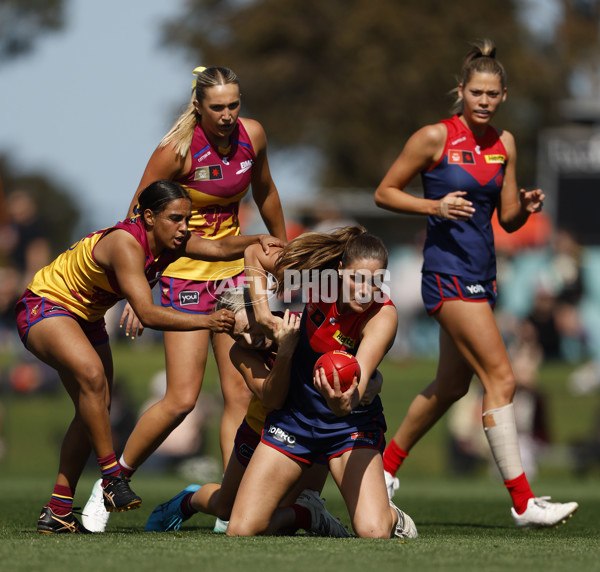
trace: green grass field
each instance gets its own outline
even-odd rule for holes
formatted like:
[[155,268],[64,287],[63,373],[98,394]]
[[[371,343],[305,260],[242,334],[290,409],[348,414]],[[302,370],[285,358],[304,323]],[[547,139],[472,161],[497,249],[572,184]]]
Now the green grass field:
[[[59,440],[71,416],[71,406],[63,391],[43,396],[0,394],[4,417],[2,429],[7,449],[0,463],[0,564],[1,570],[97,570],[109,567],[131,570],[193,569],[224,571],[245,569],[266,571],[319,570],[370,571],[405,570],[525,570],[529,572],[559,570],[600,570],[600,472],[595,467],[585,478],[576,476],[565,462],[545,462],[533,486],[537,495],[550,495],[557,500],[578,500],[581,508],[567,524],[557,529],[521,531],[511,524],[509,496],[499,482],[490,477],[485,467],[469,477],[457,477],[447,474],[446,427],[442,421],[417,446],[400,472],[401,487],[394,500],[414,518],[421,536],[413,541],[349,539],[323,539],[300,536],[271,538],[230,539],[212,532],[214,518],[196,514],[178,533],[144,533],[144,523],[154,507],[190,483],[174,474],[137,473],[132,484],[144,501],[141,510],[111,516],[106,534],[90,536],[48,536],[35,533],[38,511],[47,501],[55,476]],[[553,439],[559,449],[591,431],[598,396],[576,397],[567,392],[565,380],[573,366],[557,364],[543,368],[540,385],[548,396]],[[412,397],[428,382],[435,372],[435,362],[385,363],[382,367],[386,382],[382,397],[391,434],[401,420]],[[161,346],[114,345],[116,375],[137,404],[147,397],[147,380],[164,365]],[[349,525],[347,511],[335,486],[328,482],[323,493],[330,511]],[[88,470],[79,485],[75,502],[83,507],[96,474]],[[204,392],[218,394],[214,364],[210,365]],[[208,453],[217,456],[216,429],[209,430]]]

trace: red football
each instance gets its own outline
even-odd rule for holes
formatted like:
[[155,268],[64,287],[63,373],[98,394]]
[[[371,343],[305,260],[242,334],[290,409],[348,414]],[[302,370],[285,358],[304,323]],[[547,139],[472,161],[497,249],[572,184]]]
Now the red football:
[[358,377],[359,382],[361,373],[360,366],[355,357],[347,352],[340,350],[332,350],[322,355],[315,364],[314,368],[315,372],[319,368],[323,368],[328,381],[332,388],[334,387],[333,374],[333,368],[337,369],[339,380],[341,392],[346,391],[351,385],[354,377]]

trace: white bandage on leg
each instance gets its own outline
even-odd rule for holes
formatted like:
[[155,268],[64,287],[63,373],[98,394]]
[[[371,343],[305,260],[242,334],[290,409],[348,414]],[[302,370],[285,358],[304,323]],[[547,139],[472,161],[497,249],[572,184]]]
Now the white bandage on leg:
[[482,419],[485,433],[495,461],[504,480],[510,480],[520,476],[523,472],[522,464],[520,454],[513,403],[500,408],[489,410],[483,413]]

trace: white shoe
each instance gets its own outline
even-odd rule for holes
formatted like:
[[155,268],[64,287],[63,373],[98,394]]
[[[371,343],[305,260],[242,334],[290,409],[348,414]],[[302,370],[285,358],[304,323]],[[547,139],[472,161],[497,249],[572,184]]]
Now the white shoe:
[[563,503],[553,502],[547,502],[551,497],[536,497],[528,499],[527,508],[520,516],[511,506],[511,512],[516,526],[523,528],[546,527],[558,526],[561,523],[566,523],[566,519],[570,518],[578,508],[578,503],[574,502]]
[[346,538],[351,536],[347,528],[327,511],[324,505],[324,501],[316,491],[305,489],[298,497],[295,502],[299,505],[309,510],[311,517],[311,526],[310,531],[322,536],[329,537]]
[[227,531],[228,523],[230,521],[224,521],[217,517],[215,523],[213,530],[213,532],[218,533],[224,533]]
[[398,513],[398,519],[391,537],[402,538],[418,538],[418,532],[415,523],[411,517],[400,509],[390,500],[390,506]]
[[89,498],[82,512],[82,522],[85,528],[90,531],[96,533],[105,531],[110,514],[105,507],[102,486],[101,488],[102,479],[98,479],[94,484]]
[[387,471],[384,471],[385,481],[389,500],[393,500],[392,499],[395,493],[399,488],[400,484],[398,478],[393,476],[392,474]]

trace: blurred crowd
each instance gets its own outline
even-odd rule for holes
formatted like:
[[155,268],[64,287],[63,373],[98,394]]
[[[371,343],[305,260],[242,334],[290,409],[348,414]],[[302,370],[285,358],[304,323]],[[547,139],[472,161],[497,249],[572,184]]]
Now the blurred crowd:
[[[528,475],[535,476],[538,458],[552,445],[552,427],[547,415],[546,395],[538,383],[539,366],[550,361],[566,361],[577,366],[566,383],[570,391],[577,395],[600,393],[600,246],[582,246],[572,230],[554,227],[548,217],[540,212],[519,232],[508,235],[496,224],[495,228],[497,253],[499,302],[496,313],[513,364],[518,386],[515,402],[524,466]],[[51,241],[32,195],[25,189],[4,189],[0,188],[0,352],[18,355],[17,363],[0,372],[0,392],[30,393],[55,390],[60,384],[55,372],[24,351],[16,333],[13,309],[16,301],[36,271],[51,260]],[[399,313],[399,331],[389,357],[400,362],[417,358],[436,357],[438,326],[424,311],[420,293],[420,274],[424,234],[422,230],[409,243],[390,245],[390,293]],[[451,409],[448,424],[450,469],[459,473],[473,470],[490,461],[481,426],[481,396],[479,384],[472,384],[472,391]],[[209,410],[199,406],[197,416],[190,416],[199,438],[190,442],[176,431],[162,455],[157,455],[157,467],[173,467],[175,463],[201,454],[201,436]],[[331,201],[325,201],[311,220],[288,222],[290,239],[308,230],[327,231],[358,222]],[[600,410],[589,434],[572,446],[576,470],[582,474],[600,461]],[[257,231],[254,214],[242,207],[240,215],[247,233]],[[118,328],[120,306],[107,315],[107,326],[114,331]],[[156,398],[161,373],[149,386],[149,399]],[[2,455],[2,405],[0,401],[0,459]],[[189,446],[183,455],[179,447],[184,441]],[[147,331],[147,342],[157,337]],[[128,416],[135,418],[135,411]]]

